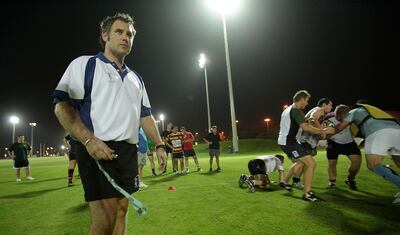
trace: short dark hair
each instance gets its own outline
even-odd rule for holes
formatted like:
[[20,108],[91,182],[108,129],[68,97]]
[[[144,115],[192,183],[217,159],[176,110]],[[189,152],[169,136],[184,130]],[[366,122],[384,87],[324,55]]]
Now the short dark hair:
[[323,105],[323,104],[327,105],[332,102],[332,100],[328,98],[320,98],[322,99],[318,100],[317,106],[320,107],[324,106]]
[[297,91],[293,97],[293,101],[296,102],[303,98],[311,97],[310,93],[308,91],[304,90],[301,90]]
[[283,164],[284,160],[284,156],[278,154],[274,156],[277,157]]
[[336,105],[335,112],[334,110],[336,116],[342,116],[346,114],[350,111],[350,109],[347,105],[341,104],[337,106]]
[[25,136],[24,135],[24,134],[18,134],[17,137]]
[[102,37],[102,33],[106,33],[104,32],[110,33],[111,27],[116,20],[119,20],[127,23],[133,26],[134,26],[134,21],[132,17],[129,14],[125,13],[117,13],[113,16],[108,16],[103,19],[100,23],[100,31],[99,42],[102,49],[103,51],[105,48],[105,42]]

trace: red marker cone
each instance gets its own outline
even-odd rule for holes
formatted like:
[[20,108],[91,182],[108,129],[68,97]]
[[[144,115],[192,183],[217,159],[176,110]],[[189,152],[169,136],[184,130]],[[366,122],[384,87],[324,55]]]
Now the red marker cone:
[[176,187],[174,186],[170,186],[169,185],[168,190],[176,190]]

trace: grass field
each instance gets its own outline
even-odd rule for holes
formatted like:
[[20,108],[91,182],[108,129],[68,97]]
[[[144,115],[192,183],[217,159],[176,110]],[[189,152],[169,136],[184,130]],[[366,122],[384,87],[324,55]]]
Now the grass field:
[[[204,173],[195,172],[194,161],[190,160],[192,173],[184,176],[177,176],[170,174],[154,177],[149,175],[149,166],[146,166],[144,181],[150,187],[133,195],[144,203],[148,209],[148,214],[143,217],[137,216],[134,210],[130,209],[126,234],[274,234],[400,234],[400,207],[392,205],[393,196],[398,190],[395,186],[367,170],[364,163],[357,179],[359,191],[351,191],[344,183],[348,161],[344,156],[340,158],[338,166],[338,189],[327,190],[327,163],[324,150],[320,150],[316,159],[318,164],[315,176],[313,190],[327,202],[308,203],[301,199],[302,191],[296,189],[290,193],[283,190],[278,185],[272,185],[263,190],[258,189],[254,194],[238,187],[238,178],[241,173],[247,173],[247,162],[255,156],[271,154],[279,152],[274,141],[259,140],[241,140],[240,145],[240,154],[228,154],[228,143],[223,144],[221,163],[222,173],[208,173],[208,158],[205,144],[196,147]],[[66,172],[68,161],[67,157],[30,159],[32,174],[36,179],[31,182],[22,178],[22,182],[16,182],[11,160],[0,160],[0,234],[87,234],[90,220],[88,204],[83,201],[83,191],[79,178],[74,178],[75,187],[67,188]],[[277,174],[273,173],[269,179],[277,181]],[[290,165],[290,161],[285,161],[285,171]],[[166,190],[170,186],[175,186],[177,190]],[[388,157],[385,162],[392,163]]]

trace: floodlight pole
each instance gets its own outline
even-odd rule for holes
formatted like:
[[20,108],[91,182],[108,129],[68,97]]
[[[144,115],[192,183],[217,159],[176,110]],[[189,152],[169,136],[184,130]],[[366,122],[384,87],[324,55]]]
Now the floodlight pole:
[[204,65],[204,71],[205,83],[206,93],[207,107],[208,123],[208,131],[212,130],[211,129],[211,121],[210,112],[209,95],[208,86],[207,71],[207,67],[208,66]]
[[224,38],[225,49],[226,61],[227,70],[228,84],[229,92],[230,108],[231,116],[232,134],[233,152],[238,152],[239,151],[238,138],[236,122],[235,108],[234,103],[232,80],[231,68],[229,52],[227,36],[226,22],[224,13],[221,13],[222,17],[223,24]]

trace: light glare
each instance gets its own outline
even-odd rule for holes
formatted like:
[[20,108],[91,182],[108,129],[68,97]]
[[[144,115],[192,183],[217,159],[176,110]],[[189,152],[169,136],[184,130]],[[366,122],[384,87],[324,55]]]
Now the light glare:
[[206,61],[205,55],[202,53],[201,52],[199,60],[199,64],[200,68],[204,68]]
[[233,12],[239,7],[240,3],[240,1],[238,0],[207,0],[208,5],[212,8],[216,10],[222,14],[228,14]]
[[15,116],[11,116],[10,118],[10,122],[14,124],[18,124],[19,122],[19,118]]

